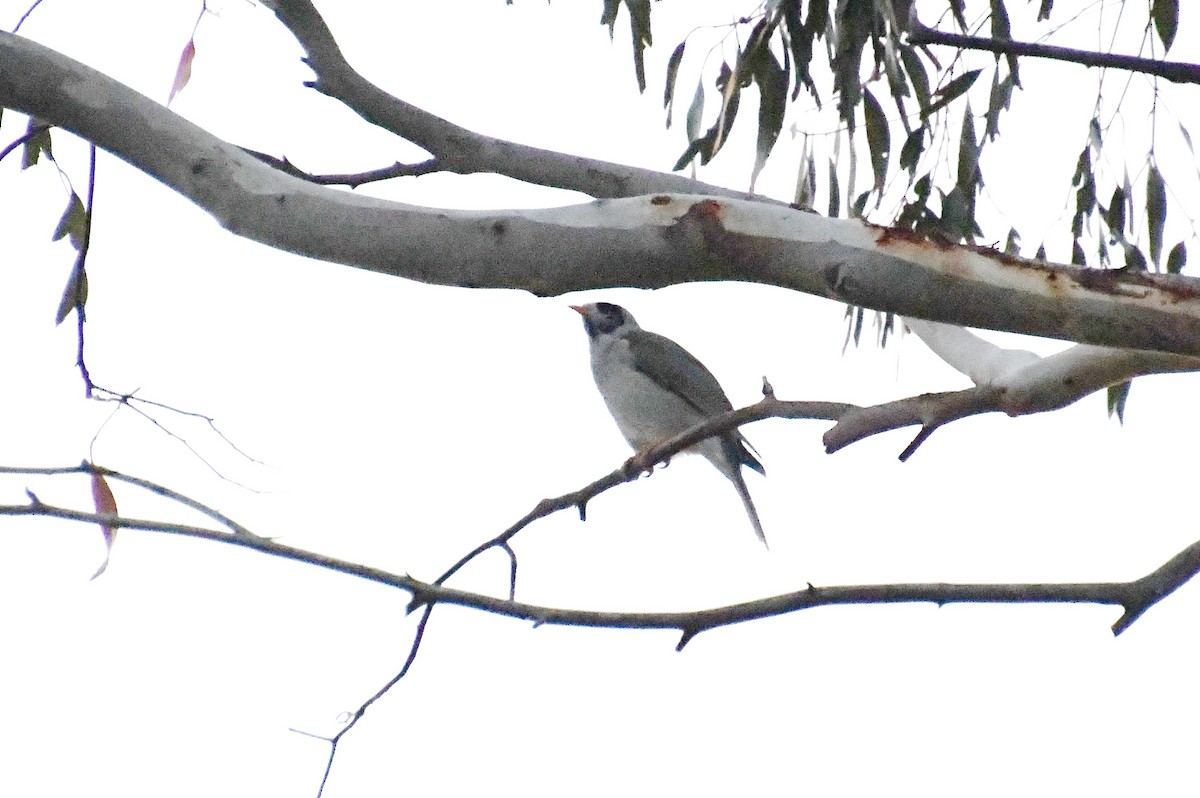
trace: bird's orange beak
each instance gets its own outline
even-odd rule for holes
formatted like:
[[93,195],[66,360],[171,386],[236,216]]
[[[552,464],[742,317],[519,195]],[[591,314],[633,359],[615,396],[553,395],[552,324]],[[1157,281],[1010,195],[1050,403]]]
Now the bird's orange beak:
[[586,316],[587,314],[587,310],[585,307],[577,305],[570,305],[569,307],[580,314]]

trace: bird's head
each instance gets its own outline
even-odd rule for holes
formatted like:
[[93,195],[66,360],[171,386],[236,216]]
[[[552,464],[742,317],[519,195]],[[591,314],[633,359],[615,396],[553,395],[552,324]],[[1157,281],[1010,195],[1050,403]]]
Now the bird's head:
[[582,305],[572,305],[571,308],[582,315],[586,331],[590,338],[596,338],[602,335],[610,335],[619,336],[631,331],[641,329],[630,313],[620,306],[606,302],[599,302]]

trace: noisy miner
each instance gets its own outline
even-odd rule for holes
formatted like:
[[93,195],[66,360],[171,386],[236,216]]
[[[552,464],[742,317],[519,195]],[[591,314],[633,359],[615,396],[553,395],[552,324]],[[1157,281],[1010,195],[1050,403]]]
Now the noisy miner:
[[[642,329],[631,314],[619,305],[601,302],[570,307],[582,315],[590,343],[591,366],[597,387],[624,437],[639,454],[706,420],[732,410],[732,406],[715,377],[701,362],[673,340]],[[765,470],[737,429],[703,440],[688,451],[701,454],[734,484],[758,538],[766,545],[763,529],[740,469],[743,464],[765,475]]]

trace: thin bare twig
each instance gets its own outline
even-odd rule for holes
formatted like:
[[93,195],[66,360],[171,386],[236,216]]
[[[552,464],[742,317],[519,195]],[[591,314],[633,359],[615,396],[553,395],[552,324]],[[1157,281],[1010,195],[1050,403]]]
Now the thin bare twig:
[[136,396],[136,391],[131,393],[123,394],[98,386],[94,386],[95,392],[106,394],[106,397],[96,397],[101,401],[112,401],[131,406],[135,402],[159,408],[182,416],[194,418],[204,421],[210,429],[214,433],[235,452],[248,461],[260,465],[266,465],[262,461],[248,454],[236,444],[223,432],[217,426],[214,418],[199,412],[185,410],[160,402]]
[[84,334],[86,291],[86,279],[85,265],[90,246],[93,225],[97,151],[95,144],[89,144],[89,166],[86,205],[82,240],[73,269],[72,281],[75,286],[76,300],[75,308],[77,317],[77,365],[85,386],[85,397],[92,398],[94,385],[86,365],[84,354],[85,338]]
[[1200,65],[1151,59],[1042,44],[974,36],[944,32],[916,23],[907,35],[908,43],[917,46],[939,44],[965,49],[986,51],[1002,55],[1043,58],[1084,65],[1090,67],[1112,68],[1159,77],[1178,83],[1200,83]]
[[107,478],[138,486],[150,492],[178,503],[204,515],[226,527],[237,536],[252,538],[258,537],[246,527],[218,511],[192,498],[154,482],[110,469],[84,462],[77,466],[59,467],[24,467],[0,466],[0,474],[51,475],[80,474],[100,474]]
[[23,24],[38,7],[42,2],[44,0],[35,0],[22,15],[13,28],[13,33],[17,33]]
[[253,493],[262,492],[231,478],[223,473],[197,450],[189,440],[167,427],[155,417],[134,404],[136,402],[166,410],[180,415],[203,420],[218,437],[239,455],[251,462],[262,465],[261,461],[249,455],[230,440],[216,425],[214,420],[210,417],[196,412],[186,411],[158,402],[137,397],[133,393],[121,394],[93,385],[94,393],[104,393],[106,396],[92,396],[100,401],[114,402],[129,409],[145,419],[170,438],[177,441],[216,476],[226,482]]
[[348,719],[345,726],[331,737],[325,737],[292,727],[291,731],[328,742],[330,747],[326,765],[317,793],[318,798],[322,795],[327,784],[341,739],[360,721],[368,708],[385,695],[406,675],[414,662],[422,641],[428,621],[433,610],[433,605],[429,604],[425,609],[417,625],[409,653],[401,669],[370,698],[361,705]]
[[317,175],[303,171],[290,162],[286,157],[280,158],[243,147],[243,151],[287,174],[320,185],[344,185],[355,188],[365,184],[401,177],[419,176],[444,170],[436,158],[431,158],[415,164],[405,164],[397,161],[391,166],[355,173]]

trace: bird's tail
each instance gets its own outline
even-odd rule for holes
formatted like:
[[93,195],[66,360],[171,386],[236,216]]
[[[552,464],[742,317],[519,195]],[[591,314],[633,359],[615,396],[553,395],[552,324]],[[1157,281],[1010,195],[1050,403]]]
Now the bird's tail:
[[769,549],[767,541],[756,509],[744,479],[741,473],[740,467],[735,467],[732,473],[728,475],[735,485],[758,539]]
[[[700,451],[713,465],[733,483],[741,499],[758,539],[769,548],[758,514],[742,474],[743,464],[765,473],[762,466],[742,445],[741,441],[730,437],[715,439],[718,447],[707,441],[702,443]],[[743,457],[749,458],[749,463]]]

